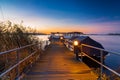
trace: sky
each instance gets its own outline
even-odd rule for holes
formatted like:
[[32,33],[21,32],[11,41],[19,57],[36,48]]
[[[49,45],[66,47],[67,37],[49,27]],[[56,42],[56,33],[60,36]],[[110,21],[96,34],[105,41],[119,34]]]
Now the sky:
[[19,23],[18,24],[22,21],[23,21],[23,25],[33,27],[31,28],[35,28],[39,31],[44,33],[57,32],[63,32],[78,31],[89,34],[97,34],[116,33],[120,33],[120,0],[0,0],[0,21],[4,21],[9,20],[15,23]]

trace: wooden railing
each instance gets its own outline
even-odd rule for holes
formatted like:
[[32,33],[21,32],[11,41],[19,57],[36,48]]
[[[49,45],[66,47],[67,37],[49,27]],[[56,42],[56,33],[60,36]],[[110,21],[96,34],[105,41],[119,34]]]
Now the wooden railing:
[[3,65],[1,68],[0,80],[19,80],[22,76],[23,73],[27,71],[38,58],[39,58],[40,54],[40,50],[38,44],[32,44],[28,45],[18,48],[3,52],[0,53],[0,60],[2,63],[0,65]]
[[[120,73],[119,73],[116,71],[112,69],[106,65],[104,64],[103,59],[103,54],[104,52],[108,52],[109,54],[113,54],[119,56],[120,58],[120,53],[113,52],[103,49],[96,47],[84,44],[82,44],[79,46],[81,50],[81,53],[79,54],[84,55],[93,61],[100,65],[100,74],[99,72],[100,76],[99,74],[99,80],[107,80],[103,78],[103,73],[104,75],[103,71],[103,67],[104,68],[116,75],[117,78],[118,76],[120,80]],[[87,54],[85,50],[84,52],[84,47],[95,49],[100,51],[100,61],[98,61],[90,56],[89,57],[88,52]],[[81,56],[81,59],[83,59],[82,57],[84,56]],[[117,80],[119,79],[115,79],[113,80]],[[111,80],[111,78],[109,79]],[[81,61],[82,61],[83,60],[81,60]]]
[[[84,61],[82,60],[84,55],[85,56],[87,57],[96,63],[100,65],[100,71],[98,72],[101,72],[97,74],[101,74],[99,76],[99,80],[106,80],[104,79],[103,78],[103,73],[104,75],[103,71],[104,73],[103,68],[105,68],[106,69],[116,76],[119,77],[120,77],[120,73],[119,73],[108,66],[104,64],[104,60],[103,62],[105,56],[104,55],[103,56],[104,52],[108,52],[109,54],[110,56],[110,54],[119,56],[120,58],[120,53],[114,52],[109,51],[107,50],[92,46],[86,44],[82,44],[78,45],[79,50],[80,48],[80,53],[79,54],[81,58],[80,57],[80,61]],[[93,56],[87,55],[90,53],[86,53],[91,51],[86,51],[88,50],[84,48],[94,49],[100,52],[100,55],[99,53],[100,56],[95,56],[100,58],[100,61],[97,60],[92,57]],[[69,44],[73,42],[69,40],[69,41],[64,42],[64,44],[65,44],[67,48],[72,49],[73,49],[72,51],[74,51],[74,49],[74,45],[73,44]],[[108,77],[111,78],[111,77],[112,76]],[[85,50],[84,51],[84,49],[85,49]],[[109,76],[109,75],[108,74],[108,76]],[[111,79],[110,78],[110,80],[111,80]],[[120,79],[120,78],[119,78],[119,79]]]

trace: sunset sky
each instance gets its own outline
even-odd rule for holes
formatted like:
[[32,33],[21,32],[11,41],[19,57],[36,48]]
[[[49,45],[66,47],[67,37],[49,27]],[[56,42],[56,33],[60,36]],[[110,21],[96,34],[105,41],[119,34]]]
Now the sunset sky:
[[75,31],[79,31],[85,33],[108,33],[120,33],[120,0],[0,0],[0,21],[4,21],[9,20],[15,23],[20,23],[22,19],[24,21],[23,25],[30,26],[37,29],[39,31],[44,33],[55,32]]

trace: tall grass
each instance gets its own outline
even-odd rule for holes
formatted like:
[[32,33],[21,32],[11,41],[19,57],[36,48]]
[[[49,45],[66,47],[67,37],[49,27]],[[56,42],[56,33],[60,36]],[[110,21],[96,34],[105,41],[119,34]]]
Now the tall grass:
[[29,27],[24,27],[23,25],[19,24],[13,24],[12,22],[8,21],[6,22],[1,22],[0,25],[0,52],[8,50],[19,47],[30,44],[34,43],[38,41],[33,35],[29,35],[28,33],[30,32],[35,33],[35,30],[34,30]]
[[[26,27],[20,24],[13,24],[12,22],[8,21],[6,22],[0,22],[0,52],[2,52],[12,49],[20,47],[31,44],[38,42],[38,40],[35,36],[28,34],[31,33],[35,33],[35,30],[29,27]],[[16,64],[17,61],[16,54],[17,56],[16,52],[10,52],[12,53],[4,54],[0,55],[0,73],[1,73],[9,68],[13,65]],[[19,54],[20,56],[20,60],[24,59],[25,57],[29,55],[29,51],[31,51],[31,49],[34,50],[34,47],[30,48],[29,48],[21,50],[21,53]]]

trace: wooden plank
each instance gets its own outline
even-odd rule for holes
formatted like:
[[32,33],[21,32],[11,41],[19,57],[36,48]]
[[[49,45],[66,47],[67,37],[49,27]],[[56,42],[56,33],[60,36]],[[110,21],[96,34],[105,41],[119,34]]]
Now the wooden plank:
[[87,65],[82,62],[78,61],[75,59],[75,55],[66,48],[61,44],[57,43],[53,43],[55,44],[51,44],[49,47],[36,63],[37,64],[33,65],[32,69],[27,73],[23,79],[24,80],[97,80],[97,77]]

